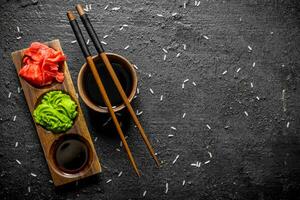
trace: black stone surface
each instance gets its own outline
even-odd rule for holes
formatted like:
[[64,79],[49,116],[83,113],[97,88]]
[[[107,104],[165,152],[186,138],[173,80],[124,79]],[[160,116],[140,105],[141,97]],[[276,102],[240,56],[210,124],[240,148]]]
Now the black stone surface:
[[[0,126],[0,199],[141,199],[145,190],[145,199],[273,199],[300,199],[300,132],[299,53],[300,39],[299,0],[249,0],[245,1],[233,0],[202,0],[199,6],[194,6],[195,2],[186,0],[186,9],[183,0],[167,1],[134,0],[122,1],[81,1],[85,4],[91,4],[90,17],[99,36],[110,35],[102,41],[106,41],[105,50],[123,55],[138,66],[139,84],[140,93],[133,103],[134,108],[144,112],[139,117],[154,146],[162,165],[160,169],[156,168],[133,124],[125,115],[123,124],[128,137],[128,141],[142,174],[141,178],[136,177],[121,147],[115,131],[102,128],[103,117],[88,111],[85,105],[81,102],[93,139],[97,138],[95,145],[103,167],[103,174],[62,188],[54,188],[35,128],[22,91],[18,94],[19,81],[10,56],[11,52],[28,46],[32,41],[49,41],[58,38],[68,58],[69,69],[75,84],[78,72],[84,60],[77,43],[70,43],[75,39],[66,17],[66,11],[72,9],[78,1],[64,1],[28,0],[10,1],[0,0],[0,44],[1,68],[0,97],[1,103]],[[162,47],[168,51],[165,62]],[[183,90],[181,85],[185,79],[189,79]],[[190,165],[198,162],[202,163],[200,168]],[[177,155],[180,155],[176,163],[171,164]],[[119,30],[124,23],[129,26]],[[177,127],[177,131],[171,130],[171,126]],[[154,94],[150,93],[149,88],[153,88]],[[114,6],[121,9],[113,11]],[[165,193],[167,182],[169,190]],[[168,134],[175,134],[169,139]],[[128,50],[123,48],[130,44]],[[161,102],[160,95],[165,96]],[[20,34],[16,31],[20,26]],[[186,43],[186,51],[182,48]],[[213,155],[210,159],[208,151]],[[187,181],[182,187],[183,180]],[[122,176],[117,176],[122,171]]]

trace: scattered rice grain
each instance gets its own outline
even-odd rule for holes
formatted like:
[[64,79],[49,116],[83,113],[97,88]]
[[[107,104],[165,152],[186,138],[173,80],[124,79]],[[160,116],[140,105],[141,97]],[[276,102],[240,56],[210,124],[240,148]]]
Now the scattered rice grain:
[[169,189],[168,184],[167,182],[166,185],[165,194],[167,194]]
[[136,70],[138,70],[138,68],[135,64],[133,65]]
[[204,163],[205,164],[211,163],[210,162],[210,160],[209,160]]
[[21,164],[21,162],[20,161],[16,159],[16,161],[20,166]]
[[248,45],[248,50],[251,51],[252,51],[252,47]]
[[211,130],[211,129],[210,125],[206,124],[206,127]]
[[120,173],[119,171],[118,177],[119,177],[123,174],[122,170]]
[[179,157],[179,155],[177,155],[173,161],[172,164],[175,164]]
[[146,189],[143,193],[143,197],[145,197],[147,192]]
[[227,72],[227,70],[226,70],[221,74],[225,75]]
[[208,151],[209,157],[212,158],[212,153]]
[[139,112],[137,109],[136,114],[138,116],[140,115],[144,112],[142,111]]
[[248,118],[248,112],[246,111],[244,111],[244,113]]
[[124,49],[126,50],[127,49],[131,46],[127,45]]
[[115,11],[116,11],[120,9],[120,7],[114,7],[110,10]]
[[153,92],[152,88],[148,89],[150,90],[151,94],[154,94],[154,90]]
[[202,166],[201,165],[202,163],[197,161],[197,166],[198,168]]
[[112,181],[112,179],[110,179],[105,182],[108,183]]
[[174,130],[178,130],[173,126],[169,127]]

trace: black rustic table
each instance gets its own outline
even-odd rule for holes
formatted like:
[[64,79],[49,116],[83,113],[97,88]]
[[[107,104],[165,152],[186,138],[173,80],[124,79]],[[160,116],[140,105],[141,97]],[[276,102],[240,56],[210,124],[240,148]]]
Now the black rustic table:
[[300,3],[296,0],[212,0],[192,1],[188,0],[158,1],[145,0],[83,1],[97,32],[107,45],[104,45],[108,52],[115,52],[126,57],[137,66],[139,94],[132,104],[137,111],[142,113],[139,118],[149,136],[162,164],[160,170],[156,167],[132,122],[128,116],[124,115],[123,127],[128,137],[128,141],[142,174],[142,178],[137,178],[122,148],[116,132],[108,128],[114,125],[102,126],[104,117],[91,112],[81,103],[103,170],[101,174],[62,188],[55,188],[53,184],[32,119],[30,114],[11,59],[11,52],[28,46],[33,41],[49,41],[58,38],[68,59],[69,68],[75,85],[79,71],[84,59],[70,27],[66,17],[66,11],[72,9],[78,1],[14,0],[1,0],[0,11],[1,100],[0,129],[0,199],[204,199],[300,199],[300,94],[299,90],[300,38]]

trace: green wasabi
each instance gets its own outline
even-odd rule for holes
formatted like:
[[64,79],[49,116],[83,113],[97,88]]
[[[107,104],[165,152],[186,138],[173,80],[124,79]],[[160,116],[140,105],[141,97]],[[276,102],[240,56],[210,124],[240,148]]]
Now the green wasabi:
[[33,112],[33,116],[36,123],[39,124],[48,130],[56,133],[63,132],[71,128],[73,124],[73,121],[77,115],[76,107],[77,108],[76,103],[72,100],[70,96],[66,94],[61,91],[53,91],[46,93],[43,97],[41,102]]

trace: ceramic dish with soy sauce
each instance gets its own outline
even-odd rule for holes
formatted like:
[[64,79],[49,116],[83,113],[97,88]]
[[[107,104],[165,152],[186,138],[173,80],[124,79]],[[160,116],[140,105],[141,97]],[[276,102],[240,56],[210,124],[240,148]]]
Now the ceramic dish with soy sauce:
[[[78,76],[77,83],[79,94],[83,101],[88,107],[94,111],[101,113],[108,113],[108,111],[103,100],[95,80],[89,68],[85,62],[80,71]],[[131,102],[136,94],[137,86],[137,74],[135,69],[131,63],[124,57],[114,53],[106,53],[121,84],[128,98],[129,102]],[[125,106],[115,85],[104,64],[99,56],[94,56],[93,59],[97,68],[100,77],[104,85],[108,92],[107,93],[113,107],[113,110],[116,112],[120,111],[125,108]]]

